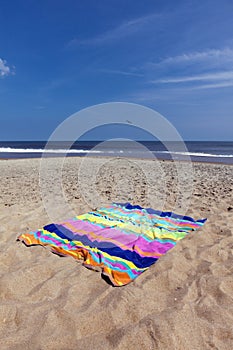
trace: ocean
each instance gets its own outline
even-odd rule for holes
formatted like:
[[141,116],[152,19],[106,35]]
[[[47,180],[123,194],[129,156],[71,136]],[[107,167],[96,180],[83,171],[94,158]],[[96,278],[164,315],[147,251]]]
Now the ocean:
[[185,143],[186,149],[185,150],[180,142],[169,142],[165,145],[158,141],[109,141],[105,142],[97,141],[81,141],[75,142],[69,149],[68,142],[54,142],[50,144],[44,149],[46,145],[46,141],[4,141],[0,143],[0,159],[21,158],[38,158],[44,155],[49,157],[70,156],[84,156],[88,155],[95,156],[99,156],[149,158],[154,157],[160,159],[189,160],[201,162],[207,162],[233,164],[233,142],[213,141],[186,141]]

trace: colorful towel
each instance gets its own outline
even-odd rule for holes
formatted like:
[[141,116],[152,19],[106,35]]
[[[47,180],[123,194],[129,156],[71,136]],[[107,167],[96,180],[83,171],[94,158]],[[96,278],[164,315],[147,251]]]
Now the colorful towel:
[[196,221],[190,217],[185,217],[177,215],[171,212],[161,212],[148,208],[146,209],[139,206],[134,206],[129,203],[123,204],[116,203],[76,217],[70,220],[56,224],[50,224],[35,232],[20,235],[19,239],[27,245],[37,245],[50,246],[51,250],[56,253],[63,256],[70,255],[76,259],[83,260],[83,265],[89,268],[100,271],[104,275],[108,277],[114,286],[122,286],[127,284],[133,280],[146,270],[177,243],[180,239],[184,238],[187,234],[201,227],[205,223],[206,219]]

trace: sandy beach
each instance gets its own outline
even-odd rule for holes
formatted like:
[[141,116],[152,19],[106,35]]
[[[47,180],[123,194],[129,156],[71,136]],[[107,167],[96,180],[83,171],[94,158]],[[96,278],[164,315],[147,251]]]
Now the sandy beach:
[[[41,227],[51,222],[51,217],[44,206],[39,184],[39,159],[0,160],[0,254],[0,349],[60,350],[77,349],[180,349],[197,350],[201,349],[232,350],[233,338],[233,166],[215,164],[193,163],[193,186],[186,213],[196,219],[208,218],[202,229],[189,235],[133,282],[127,286],[115,288],[102,279],[100,273],[88,270],[72,258],[62,258],[39,246],[27,247],[16,239],[21,234]],[[158,209],[179,211],[179,205],[174,205],[178,197],[176,170],[172,162],[165,161],[89,158],[80,174],[81,157],[70,158],[65,159],[62,180],[65,198],[70,207],[67,211],[58,206],[52,188],[48,188],[54,201],[53,215],[61,221],[69,218],[71,211],[78,215],[93,209],[99,203],[96,199],[96,192],[101,203],[124,201]],[[48,165],[55,173],[58,166],[58,158],[47,159]],[[78,185],[78,177],[82,173],[82,189]],[[95,179],[95,190],[92,185],[93,175]]]

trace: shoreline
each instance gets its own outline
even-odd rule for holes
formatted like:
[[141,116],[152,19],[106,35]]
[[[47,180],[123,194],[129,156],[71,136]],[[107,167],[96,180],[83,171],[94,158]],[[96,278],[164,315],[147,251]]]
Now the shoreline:
[[187,160],[171,159],[167,159],[157,158],[153,159],[149,158],[133,157],[108,156],[109,155],[100,156],[96,155],[94,156],[90,155],[92,156],[87,155],[89,156],[76,156],[58,157],[54,156],[50,157],[32,157],[20,158],[22,157],[16,158],[0,158],[0,162],[5,160],[9,161],[14,160],[24,160],[31,159],[29,160],[36,159],[41,160],[42,158],[47,159],[69,158],[75,159],[76,158],[80,159],[85,158],[90,158],[94,159],[98,158],[105,159],[103,158],[122,159],[131,159],[143,161],[150,161],[169,162],[192,163],[205,164],[209,164],[209,165],[213,164],[218,165],[233,166],[233,163],[218,162],[202,161],[204,162],[197,160],[198,161],[192,160]]

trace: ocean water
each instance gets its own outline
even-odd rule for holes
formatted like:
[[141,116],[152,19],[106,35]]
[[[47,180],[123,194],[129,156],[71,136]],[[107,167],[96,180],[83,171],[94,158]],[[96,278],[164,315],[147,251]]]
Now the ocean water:
[[233,164],[233,142],[207,141],[187,141],[184,148],[182,144],[178,142],[167,142],[165,145],[158,141],[109,141],[105,142],[95,141],[80,141],[76,142],[70,147],[69,142],[54,142],[46,145],[46,141],[5,141],[0,143],[0,158],[4,159],[15,158],[37,158],[43,156],[49,157],[78,156],[100,156],[146,158],[168,159],[181,160],[189,160],[201,162],[207,162]]

